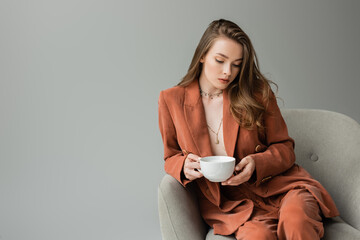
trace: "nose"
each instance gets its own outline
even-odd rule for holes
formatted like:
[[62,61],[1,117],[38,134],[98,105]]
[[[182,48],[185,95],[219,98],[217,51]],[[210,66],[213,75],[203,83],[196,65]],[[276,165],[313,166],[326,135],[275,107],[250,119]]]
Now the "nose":
[[223,73],[223,75],[224,73],[226,77],[227,75],[227,77],[231,75],[231,65],[229,64],[224,64]]

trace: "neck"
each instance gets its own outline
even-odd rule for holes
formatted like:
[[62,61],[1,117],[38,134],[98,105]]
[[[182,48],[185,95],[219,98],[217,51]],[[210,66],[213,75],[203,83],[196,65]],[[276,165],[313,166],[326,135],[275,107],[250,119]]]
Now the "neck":
[[200,78],[199,81],[199,85],[201,90],[206,93],[212,95],[214,95],[222,92],[222,89],[215,88],[214,86],[209,83],[210,82],[204,79],[205,78]]

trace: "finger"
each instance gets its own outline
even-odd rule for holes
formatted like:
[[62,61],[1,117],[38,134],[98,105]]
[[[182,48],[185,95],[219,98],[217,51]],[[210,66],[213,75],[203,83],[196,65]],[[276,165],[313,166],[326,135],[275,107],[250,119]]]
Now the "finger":
[[226,180],[220,183],[223,185],[228,185],[228,181],[232,179],[235,175],[234,174]]
[[203,174],[201,172],[197,171],[192,171],[194,177],[197,178],[203,177]]
[[193,180],[199,178],[203,176],[202,173],[199,172],[194,170],[188,170],[187,173],[187,177],[189,180]]
[[251,169],[252,167],[250,163],[248,164],[244,167],[243,172],[249,173],[247,174],[249,175],[253,174],[252,173]]
[[189,154],[188,157],[188,159],[193,160],[191,161],[199,162],[199,159],[200,157],[194,154]]
[[235,171],[241,171],[245,166],[246,165],[244,161],[240,161],[236,166],[235,169]]
[[235,179],[230,179],[222,183],[222,185],[237,186],[241,185],[243,183],[247,181],[243,178],[237,178]]
[[245,167],[248,163],[248,162],[246,158],[244,158],[236,165],[235,170],[237,171],[241,171],[244,167],[245,169]]
[[186,168],[193,169],[200,169],[200,163],[196,162],[189,162],[188,164],[187,162]]
[[198,162],[196,160],[189,158],[185,160],[187,161],[185,162],[191,163]]
[[225,181],[223,185],[227,185],[236,186],[241,184],[247,181],[250,177],[248,172],[246,171],[244,171],[240,173],[234,176],[233,176],[227,180]]
[[187,179],[191,180],[191,181],[195,179],[192,173],[192,170],[186,169],[185,171],[184,169],[184,174]]

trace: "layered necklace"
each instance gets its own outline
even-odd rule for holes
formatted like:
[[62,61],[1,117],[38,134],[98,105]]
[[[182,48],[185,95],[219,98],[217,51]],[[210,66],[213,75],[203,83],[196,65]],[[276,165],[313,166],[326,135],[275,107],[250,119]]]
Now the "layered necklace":
[[[213,99],[215,97],[219,97],[223,92],[223,90],[219,91],[221,92],[211,94],[209,93],[204,92],[200,87],[200,94],[201,96],[210,97],[208,98]],[[219,136],[219,131],[220,131],[223,120],[223,119],[222,117],[217,131],[216,132],[207,124],[208,127],[210,131],[214,133],[216,135],[216,139],[215,144],[219,144],[219,139],[218,134]]]
[[207,125],[211,132],[212,132],[216,135],[216,139],[215,144],[219,144],[219,137],[218,137],[220,129],[222,124],[223,118],[221,118],[221,119],[218,130],[217,131],[216,133],[209,125]]

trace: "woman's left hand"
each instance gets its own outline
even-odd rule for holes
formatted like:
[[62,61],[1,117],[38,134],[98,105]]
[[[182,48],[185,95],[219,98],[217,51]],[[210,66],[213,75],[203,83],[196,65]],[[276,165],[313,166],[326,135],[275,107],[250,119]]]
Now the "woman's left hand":
[[244,158],[235,166],[235,171],[240,173],[236,174],[238,175],[234,175],[227,180],[221,183],[223,185],[237,186],[249,180],[251,177],[255,169],[255,163],[254,159],[250,156],[248,156]]

